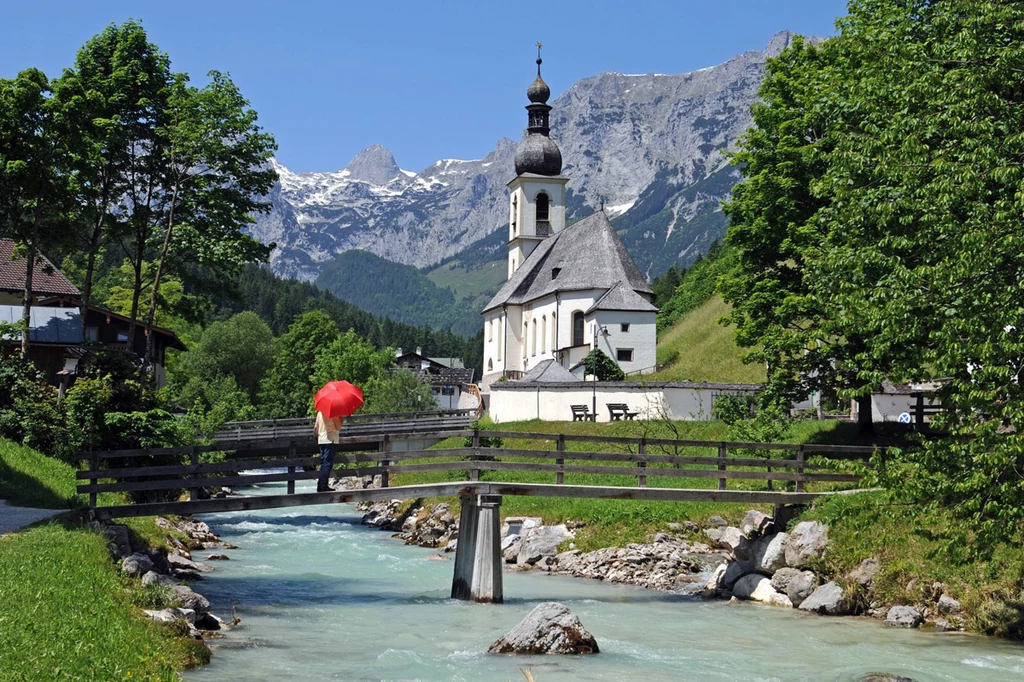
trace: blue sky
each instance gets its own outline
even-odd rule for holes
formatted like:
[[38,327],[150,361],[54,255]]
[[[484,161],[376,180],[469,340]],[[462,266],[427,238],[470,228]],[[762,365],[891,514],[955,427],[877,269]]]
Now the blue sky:
[[199,78],[211,69],[229,72],[279,143],[278,159],[294,171],[340,169],[363,147],[379,142],[390,149],[401,167],[418,172],[439,158],[480,158],[490,151],[500,136],[518,139],[525,125],[525,90],[534,76],[535,42],[544,42],[544,76],[555,97],[579,79],[605,71],[629,73],[678,73],[714,65],[744,51],[763,48],[773,34],[785,29],[809,35],[833,35],[835,18],[845,13],[845,0],[619,0],[503,2],[301,1],[180,0],[170,3],[33,0],[6,4],[0,29],[0,77],[11,77],[23,68],[35,66],[54,76],[72,63],[78,47],[108,24],[140,18],[152,42],[170,55],[173,68]]

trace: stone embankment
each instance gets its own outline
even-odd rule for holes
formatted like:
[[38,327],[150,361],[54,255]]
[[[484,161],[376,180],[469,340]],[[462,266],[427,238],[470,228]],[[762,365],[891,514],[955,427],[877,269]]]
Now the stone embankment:
[[[210,603],[204,596],[187,585],[203,580],[203,575],[214,570],[212,566],[192,560],[191,550],[216,548],[233,549],[233,545],[221,542],[205,523],[188,520],[172,521],[158,516],[153,523],[166,532],[165,540],[169,550],[158,549],[134,544],[127,526],[93,521],[94,528],[108,539],[108,548],[124,574],[140,580],[143,585],[157,584],[166,587],[168,607],[157,610],[145,610],[145,614],[154,621],[183,624],[189,636],[198,640],[238,623],[236,619],[227,622],[210,612]],[[208,560],[228,560],[225,554],[210,554]]]
[[[888,626],[912,628],[929,624],[939,631],[963,629],[964,621],[960,603],[945,591],[945,586],[937,582],[924,589],[907,590],[923,594],[921,604],[884,604],[874,597],[873,585],[881,565],[871,557],[845,575],[827,575],[825,557],[828,547],[828,527],[814,521],[801,521],[788,532],[776,528],[771,515],[749,510],[739,527],[729,526],[722,518],[712,516],[703,528],[691,522],[670,525],[667,532],[656,533],[649,543],[580,552],[572,543],[575,528],[572,523],[545,527],[538,518],[507,518],[502,530],[502,552],[508,570],[540,570],[562,575],[635,585],[647,588],[701,595],[705,599],[746,600],[828,616],[867,615],[884,620]],[[407,543],[454,552],[458,541],[458,523],[447,504],[406,509],[403,514],[400,500],[363,504],[364,523],[392,532]],[[436,554],[430,558],[443,559],[444,555]]]

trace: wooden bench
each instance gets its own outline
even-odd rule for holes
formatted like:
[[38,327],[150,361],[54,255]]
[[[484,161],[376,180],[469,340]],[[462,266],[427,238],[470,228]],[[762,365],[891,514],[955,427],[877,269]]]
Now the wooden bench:
[[596,414],[591,414],[587,406],[585,405],[571,405],[571,408],[573,417],[573,421],[596,421]]
[[606,404],[609,410],[611,421],[618,421],[624,419],[633,420],[639,413],[635,411],[629,411],[626,404],[608,403],[610,404]]

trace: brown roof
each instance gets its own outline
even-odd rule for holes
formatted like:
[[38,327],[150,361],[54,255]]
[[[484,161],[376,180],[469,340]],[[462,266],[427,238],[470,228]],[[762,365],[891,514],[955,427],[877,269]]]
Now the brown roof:
[[[46,257],[43,257],[34,265],[32,292],[38,295],[63,295],[81,296],[80,292]],[[21,257],[11,260],[15,244],[13,240],[7,239],[0,239],[0,290],[19,292],[23,292],[25,288],[25,259]]]

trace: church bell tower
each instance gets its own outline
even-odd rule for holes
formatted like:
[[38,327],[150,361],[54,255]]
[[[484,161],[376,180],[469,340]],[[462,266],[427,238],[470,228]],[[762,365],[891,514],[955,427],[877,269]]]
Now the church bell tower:
[[550,129],[549,115],[552,107],[546,103],[551,91],[541,76],[541,43],[538,42],[537,77],[527,90],[527,96],[530,102],[526,107],[528,114],[527,134],[521,141],[515,153],[515,168],[517,175],[508,185],[511,193],[508,251],[508,277],[512,276],[529,256],[540,241],[561,231],[565,226],[565,187],[568,179],[561,176],[562,160],[559,148],[549,135]]

